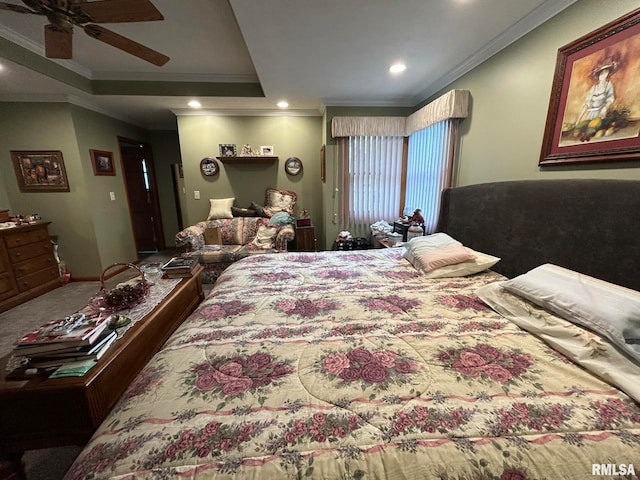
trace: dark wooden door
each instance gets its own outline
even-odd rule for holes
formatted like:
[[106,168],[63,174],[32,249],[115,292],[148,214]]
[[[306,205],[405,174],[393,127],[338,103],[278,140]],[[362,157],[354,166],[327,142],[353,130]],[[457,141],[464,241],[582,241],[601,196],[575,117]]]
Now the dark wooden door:
[[121,156],[130,214],[137,252],[154,252],[164,248],[162,229],[156,182],[150,145],[143,143],[119,138]]

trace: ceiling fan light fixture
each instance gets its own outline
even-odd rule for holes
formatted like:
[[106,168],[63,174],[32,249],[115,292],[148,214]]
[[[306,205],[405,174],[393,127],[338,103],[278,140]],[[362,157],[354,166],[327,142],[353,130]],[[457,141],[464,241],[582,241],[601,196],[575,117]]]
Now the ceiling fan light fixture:
[[282,100],[277,103],[277,105],[278,107],[283,109],[288,108],[289,105],[287,101],[283,100]]
[[201,104],[199,101],[195,100],[192,100],[188,102],[188,106],[195,109],[201,108]]
[[405,64],[401,63],[397,63],[395,64],[394,64],[389,67],[389,71],[393,74],[397,74],[401,73],[405,71],[407,67]]

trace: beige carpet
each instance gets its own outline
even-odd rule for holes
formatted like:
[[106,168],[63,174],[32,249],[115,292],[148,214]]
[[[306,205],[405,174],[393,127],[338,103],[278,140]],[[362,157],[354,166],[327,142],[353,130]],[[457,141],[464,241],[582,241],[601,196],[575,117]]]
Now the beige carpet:
[[[12,350],[14,341],[19,338],[25,333],[52,319],[59,318],[74,312],[85,306],[90,298],[97,293],[100,288],[100,282],[72,282],[0,314],[0,356],[4,356]],[[61,480],[80,451],[81,446],[70,446],[52,449],[45,449],[26,452],[23,458],[27,480]],[[111,278],[107,284],[114,284],[137,274],[133,269]],[[161,261],[171,256],[175,252],[170,251],[158,253],[140,262]],[[205,285],[205,295],[210,289],[211,285]]]

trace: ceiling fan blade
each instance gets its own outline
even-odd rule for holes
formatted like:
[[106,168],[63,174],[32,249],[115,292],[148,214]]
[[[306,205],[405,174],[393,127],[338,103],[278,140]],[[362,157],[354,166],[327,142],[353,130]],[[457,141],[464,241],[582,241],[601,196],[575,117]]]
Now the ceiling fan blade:
[[71,8],[75,10],[79,10],[90,18],[90,21],[96,23],[110,23],[131,22],[154,21],[164,20],[163,16],[149,0],[102,0],[100,1],[82,2],[71,4]]
[[51,24],[45,25],[45,54],[47,58],[72,59],[72,30],[62,30]]
[[98,25],[91,24],[83,27],[86,33],[91,37],[101,41],[140,58],[155,65],[160,66],[164,65],[170,58],[160,53],[134,41]]
[[12,11],[17,13],[38,14],[40,13],[38,12],[34,11],[26,7],[20,5],[16,5],[3,2],[0,2],[0,9],[3,10],[7,10]]

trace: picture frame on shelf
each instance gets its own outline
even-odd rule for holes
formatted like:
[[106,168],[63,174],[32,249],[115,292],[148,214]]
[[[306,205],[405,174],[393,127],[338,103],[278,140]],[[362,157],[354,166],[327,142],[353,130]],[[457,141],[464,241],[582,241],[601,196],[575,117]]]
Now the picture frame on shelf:
[[236,144],[219,144],[219,152],[220,156],[237,156],[237,153]]
[[640,78],[637,74],[640,68],[640,8],[560,48],[558,52],[539,164],[543,166],[595,162],[608,162],[640,159]]
[[274,154],[274,147],[272,146],[260,146],[260,155],[265,156],[273,156]]
[[63,156],[61,151],[19,151],[14,150],[10,151],[12,158],[20,192],[55,192],[70,191],[69,183],[64,164]]
[[93,171],[95,176],[115,176],[115,166],[113,158],[113,153],[108,151],[96,150],[91,149],[90,154],[92,165]]

